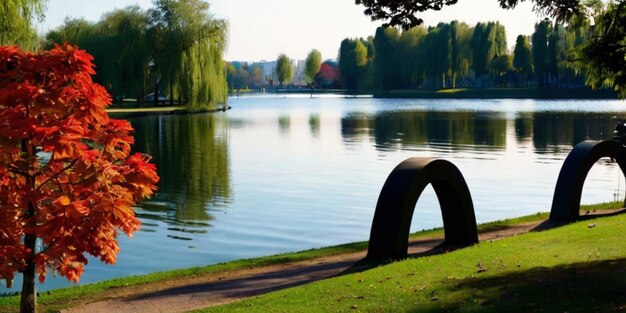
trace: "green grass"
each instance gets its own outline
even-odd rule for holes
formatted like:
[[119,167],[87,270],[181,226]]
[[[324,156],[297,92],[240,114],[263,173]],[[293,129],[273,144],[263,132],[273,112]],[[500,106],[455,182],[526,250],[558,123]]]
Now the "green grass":
[[[83,285],[39,293],[38,304],[52,311],[66,307],[66,303],[72,300],[88,297],[93,297],[97,298],[100,293],[109,289],[143,284],[187,277],[193,277],[215,273],[222,273],[236,270],[280,264],[307,260],[315,258],[362,251],[367,249],[367,241],[318,249],[314,249],[293,253],[289,253],[259,258],[240,260],[202,267],[197,267],[154,273],[146,275],[123,277],[92,284]],[[19,296],[15,295],[0,296],[0,312],[14,312],[19,304]]]
[[[154,273],[146,275],[123,277],[96,283],[49,291],[40,293],[37,303],[46,310],[53,311],[67,307],[68,303],[73,300],[86,298],[99,299],[104,291],[122,287],[139,285],[184,277],[195,277],[215,273],[221,273],[243,269],[302,261],[323,257],[363,251],[367,249],[368,242],[358,242],[341,245],[258,258],[234,261],[220,264]],[[490,231],[512,225],[542,221],[548,217],[548,213],[538,213],[533,215],[482,224],[478,226],[479,232]],[[19,296],[15,295],[0,296],[0,312],[14,312],[19,304]],[[434,229],[421,231],[410,235],[411,240],[416,240],[443,236],[443,228]],[[620,207],[623,203],[617,202],[591,206],[582,206],[580,211],[596,210]]]
[[465,92],[469,89],[465,88],[455,88],[453,89],[445,89],[437,91],[437,93],[442,94],[453,94]]
[[548,231],[531,233],[491,242],[485,242],[472,247],[441,255],[412,259],[383,266],[363,272],[330,279],[245,300],[229,305],[205,309],[199,312],[440,312],[575,312],[617,311],[626,308],[626,247],[622,241],[626,230],[626,215],[622,215],[577,223]]
[[623,201],[618,201],[614,202],[607,202],[596,204],[585,205],[581,205],[581,214],[583,214],[588,211],[591,212],[597,211],[614,209],[623,207],[624,203]]

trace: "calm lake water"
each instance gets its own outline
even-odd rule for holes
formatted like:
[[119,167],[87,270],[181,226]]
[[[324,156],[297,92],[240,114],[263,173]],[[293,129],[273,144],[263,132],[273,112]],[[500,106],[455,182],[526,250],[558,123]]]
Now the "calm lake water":
[[[378,194],[388,174],[400,162],[409,157],[438,157],[450,160],[463,172],[472,194],[478,223],[549,210],[556,180],[564,158],[576,143],[588,139],[611,139],[616,122],[626,119],[626,101],[454,100],[389,100],[365,98],[291,96],[230,98],[231,110],[225,113],[179,116],[150,116],[130,119],[136,130],[136,150],[152,154],[161,177],[160,188],[156,197],[136,210],[144,225],[133,239],[121,238],[121,252],[116,266],[107,266],[93,259],[81,279],[82,284],[110,278],[228,261],[358,241],[367,241]],[[624,196],[624,178],[620,176],[617,166],[608,160],[602,160],[592,169],[583,192],[583,203],[606,202]],[[443,226],[435,193],[429,188],[418,201],[412,225],[412,231]],[[64,278],[49,278],[40,290],[69,286]],[[0,286],[0,293],[9,289]]]

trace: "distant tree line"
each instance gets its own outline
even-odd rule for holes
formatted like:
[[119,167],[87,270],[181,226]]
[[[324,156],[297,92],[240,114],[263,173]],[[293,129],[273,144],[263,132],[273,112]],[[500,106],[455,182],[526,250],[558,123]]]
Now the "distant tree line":
[[262,65],[258,63],[236,62],[228,62],[226,65],[227,85],[230,90],[236,92],[245,89],[254,89],[258,90],[264,87],[269,82],[270,78],[264,76]]
[[[568,27],[564,31],[557,25],[550,29],[541,23],[533,36],[533,58],[534,72],[538,85],[560,84],[562,77],[556,74],[562,64],[559,51],[567,51],[567,67],[573,70],[577,77],[584,76],[585,84],[593,88],[613,88],[622,98],[626,98],[626,45],[624,39],[626,35],[626,0],[528,0],[534,4],[534,10],[540,14],[553,18],[556,23],[567,23]],[[385,21],[384,26],[397,26],[405,30],[421,25],[423,20],[417,16],[419,12],[441,9],[446,6],[456,4],[459,0],[355,0],[355,4],[365,6],[364,14],[372,19]],[[498,0],[501,8],[512,9],[525,0]],[[574,40],[574,45],[563,47],[563,43],[571,45]]]
[[344,87],[353,90],[434,89],[465,87],[523,87],[528,86],[551,87],[579,87],[584,85],[584,71],[575,68],[569,60],[574,50],[591,37],[589,24],[584,22],[572,23],[567,27],[547,21],[543,21],[535,25],[535,32],[530,36],[518,36],[513,51],[509,52],[505,27],[497,22],[479,23],[473,27],[461,22],[454,21],[450,23],[441,23],[434,27],[417,26],[404,31],[394,27],[381,27],[377,29],[374,37],[364,38],[347,38],[342,41],[339,52],[339,67]]
[[46,34],[46,45],[51,46],[55,43],[70,42],[91,53],[97,66],[96,80],[107,88],[117,102],[122,102],[124,98],[136,98],[139,103],[143,100],[157,104],[163,99],[170,104],[179,103],[185,104],[188,109],[194,111],[214,108],[216,104],[224,103],[228,95],[224,62],[222,58],[227,36],[227,23],[223,20],[214,18],[209,11],[209,4],[200,0],[155,0],[153,8],[144,11],[136,5],[106,13],[99,22],[92,23],[82,19],[67,19],[62,26]]
[[[264,73],[263,68],[265,63],[229,62],[226,65],[226,71],[228,86],[231,92],[238,92],[244,89],[249,89],[258,90],[267,87],[275,87],[286,88],[294,80],[295,69],[292,60],[285,54],[280,54],[277,59],[272,73]],[[304,65],[302,69],[303,78],[303,82],[312,87],[329,87],[333,82],[325,82],[322,74],[323,70],[322,65],[326,64],[328,67],[329,61],[323,62],[321,52],[313,48],[304,61]],[[273,80],[276,80],[277,86]]]

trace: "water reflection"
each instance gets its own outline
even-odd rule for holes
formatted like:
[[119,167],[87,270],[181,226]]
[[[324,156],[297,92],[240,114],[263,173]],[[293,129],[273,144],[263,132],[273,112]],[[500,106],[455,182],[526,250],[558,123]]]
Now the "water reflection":
[[600,113],[560,112],[556,113],[550,112],[538,112],[536,113],[529,113],[519,118],[520,122],[516,121],[516,125],[520,124],[527,125],[532,125],[532,129],[523,134],[524,138],[530,138],[532,132],[532,141],[537,153],[544,153],[561,152],[564,145],[569,151],[569,148],[584,140],[605,140],[613,138],[613,131],[618,121],[626,119],[626,115],[620,115]]
[[291,125],[291,120],[290,116],[280,116],[278,120],[279,126],[280,131],[282,135],[285,135],[289,134]]
[[320,122],[320,118],[319,114],[311,114],[309,117],[309,123],[311,134],[313,138],[318,138],[320,134],[320,126],[321,128]]
[[[507,148],[507,117],[505,113],[491,112],[461,111],[442,112],[438,111],[390,111],[370,115],[363,113],[349,113],[341,121],[341,133],[346,142],[358,140],[374,139],[377,148],[385,150],[405,149],[428,145],[445,144],[454,151],[485,149],[499,151]],[[585,140],[606,140],[612,138],[614,128],[618,121],[626,119],[626,114],[621,115],[609,113],[551,112],[517,112],[511,130],[519,143],[532,142],[536,153],[542,154],[562,152]]]
[[454,150],[465,149],[469,146],[486,146],[496,149],[502,149],[506,147],[506,119],[503,114],[468,112],[456,112],[420,111],[400,112],[392,111],[369,116],[365,114],[350,114],[341,120],[343,139],[350,141],[355,138],[373,137],[378,148],[385,149],[405,148],[440,143],[449,144]]
[[192,234],[205,234],[215,218],[214,212],[218,212],[231,201],[232,194],[230,176],[228,146],[228,124],[226,120],[210,114],[196,115],[153,116],[130,120],[136,131],[136,140],[135,149],[152,155],[160,176],[159,189],[155,197],[141,206],[137,212],[143,224],[142,231],[151,232],[161,223],[167,225],[168,237],[179,240],[192,240]]

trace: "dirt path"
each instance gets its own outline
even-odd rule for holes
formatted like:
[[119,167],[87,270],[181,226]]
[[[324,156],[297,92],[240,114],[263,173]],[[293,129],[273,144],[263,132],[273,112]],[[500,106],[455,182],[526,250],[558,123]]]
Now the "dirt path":
[[[285,264],[242,270],[195,278],[173,281],[162,282],[130,287],[112,291],[107,300],[91,303],[80,303],[75,307],[60,312],[66,313],[114,313],[118,312],[131,313],[176,313],[233,302],[245,298],[273,291],[305,284],[339,275],[351,269],[357,262],[365,257],[365,251],[362,252],[315,259],[301,262]],[[527,232],[536,227],[539,223],[512,226],[479,234],[480,241],[485,241],[508,237],[518,234]],[[437,239],[413,241],[409,247],[409,255],[427,254],[443,241]]]

